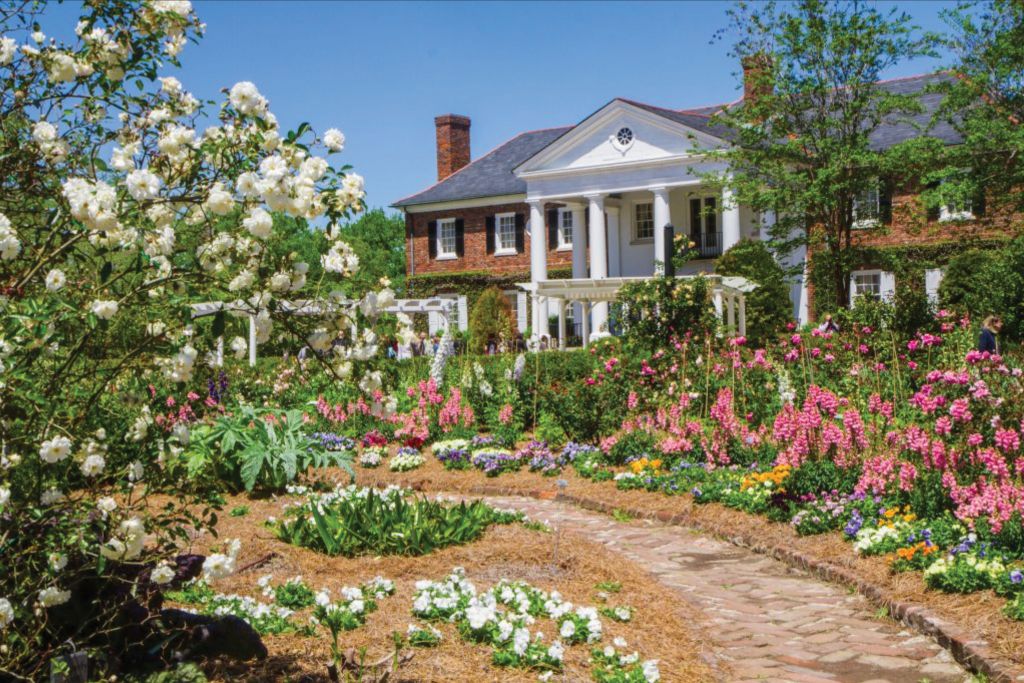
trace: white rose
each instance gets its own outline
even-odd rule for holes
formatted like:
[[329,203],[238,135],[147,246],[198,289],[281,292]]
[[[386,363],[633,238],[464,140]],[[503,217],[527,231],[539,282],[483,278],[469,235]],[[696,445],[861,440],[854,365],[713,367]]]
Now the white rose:
[[51,269],[45,277],[45,285],[47,290],[56,292],[60,290],[66,285],[66,275],[59,269]]
[[37,143],[42,144],[51,143],[57,139],[57,130],[54,125],[44,120],[34,123],[32,131],[33,138]]
[[273,225],[273,220],[271,215],[263,209],[255,207],[243,221],[243,226],[255,237],[259,239],[265,239],[270,236]]
[[97,509],[100,510],[105,518],[110,513],[117,509],[117,502],[111,497],[102,497],[97,500]]
[[6,505],[10,498],[11,493],[10,488],[4,487],[0,487],[0,506]]
[[80,468],[84,476],[89,477],[95,476],[101,473],[105,466],[105,459],[100,455],[94,454],[88,456],[82,463]]
[[128,174],[126,182],[129,193],[133,198],[140,201],[150,199],[157,195],[162,184],[159,178],[153,173],[146,169],[137,169]]
[[38,601],[44,607],[49,607],[62,605],[69,600],[71,595],[70,591],[63,591],[53,587],[49,587],[40,591],[38,595]]
[[68,437],[62,436],[58,436],[46,441],[41,444],[39,454],[41,459],[45,462],[51,464],[59,462],[66,458],[71,449],[72,443]]
[[152,570],[150,577],[152,582],[158,585],[165,585],[171,582],[174,578],[176,573],[174,568],[168,562],[163,562]]
[[111,300],[94,300],[90,307],[90,311],[100,318],[107,320],[111,319],[118,311],[119,305],[117,301]]
[[12,623],[14,619],[14,615],[13,608],[10,602],[7,598],[0,598],[0,629],[4,629]]
[[343,133],[337,129],[331,128],[326,131],[323,136],[323,144],[332,152],[340,152],[343,150],[345,142],[345,137]]

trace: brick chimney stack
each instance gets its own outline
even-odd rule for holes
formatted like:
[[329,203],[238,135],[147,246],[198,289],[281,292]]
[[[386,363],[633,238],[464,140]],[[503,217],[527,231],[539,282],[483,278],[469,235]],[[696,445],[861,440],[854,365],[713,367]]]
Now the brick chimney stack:
[[768,78],[772,63],[771,57],[763,52],[743,57],[741,61],[743,77],[744,101],[752,104],[762,95],[769,93],[771,88]]
[[446,114],[435,118],[436,135],[436,149],[438,181],[443,180],[468,164],[471,158],[470,147],[470,128],[471,122],[469,117],[452,114]]

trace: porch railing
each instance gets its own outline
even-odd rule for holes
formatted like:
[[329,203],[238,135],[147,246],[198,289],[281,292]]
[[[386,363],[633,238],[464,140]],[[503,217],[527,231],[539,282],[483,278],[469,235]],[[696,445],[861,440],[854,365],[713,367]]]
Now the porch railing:
[[695,248],[701,258],[716,258],[722,254],[722,231],[712,232],[691,233],[690,240],[695,243]]

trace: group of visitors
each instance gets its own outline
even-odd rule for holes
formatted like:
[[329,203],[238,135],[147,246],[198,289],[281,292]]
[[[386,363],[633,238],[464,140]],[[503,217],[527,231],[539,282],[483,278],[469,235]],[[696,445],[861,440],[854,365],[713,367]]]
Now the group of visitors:
[[[490,335],[485,345],[484,351],[486,355],[494,355],[504,353],[521,353],[528,350],[528,344],[523,334],[519,332],[509,341],[503,336]],[[555,348],[547,335],[542,335],[538,341],[536,350],[545,351],[551,348]]]
[[[977,348],[979,352],[999,353],[998,334],[1002,331],[1003,321],[999,315],[989,315],[983,321],[979,337]],[[817,329],[819,333],[836,333],[841,330],[830,314],[826,314]]]
[[404,344],[394,339],[388,339],[385,345],[387,357],[398,360],[422,356],[435,356],[441,347],[442,343],[448,344],[450,353],[458,353],[461,342],[452,340],[443,342],[441,335],[436,333],[429,339],[426,332],[420,332],[418,337],[409,343]]

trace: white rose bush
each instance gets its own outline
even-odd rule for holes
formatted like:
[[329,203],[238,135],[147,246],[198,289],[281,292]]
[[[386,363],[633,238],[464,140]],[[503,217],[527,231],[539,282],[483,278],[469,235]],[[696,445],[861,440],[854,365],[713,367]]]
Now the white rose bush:
[[[351,307],[333,289],[358,269],[358,258],[341,238],[338,222],[363,209],[363,179],[331,160],[346,144],[337,128],[318,135],[307,123],[283,132],[257,85],[245,81],[226,88],[222,103],[199,101],[179,79],[162,73],[205,29],[188,1],[87,1],[69,42],[50,38],[41,8],[29,3],[0,8],[0,330],[0,546],[5,568],[0,574],[0,679],[35,680],[74,649],[89,655],[90,676],[129,668],[147,657],[160,639],[160,589],[198,576],[204,558],[178,554],[189,534],[212,525],[214,511],[200,493],[188,490],[177,462],[189,438],[187,423],[168,430],[155,426],[147,385],[187,385],[210,355],[229,318],[224,310],[214,316],[211,336],[192,320],[192,303],[222,301],[237,315],[254,317],[259,344],[279,329],[310,343],[342,337],[346,343],[325,348],[311,368],[367,389],[368,400],[380,414],[394,404],[377,376],[363,378],[378,352],[374,325],[391,291],[370,292]],[[324,225],[328,244],[315,282],[309,280],[310,265],[276,245],[275,215]],[[331,301],[311,315],[287,315],[290,299]],[[233,567],[237,548],[216,559],[214,571]],[[248,341],[238,336],[228,343],[235,356],[245,356]]]

